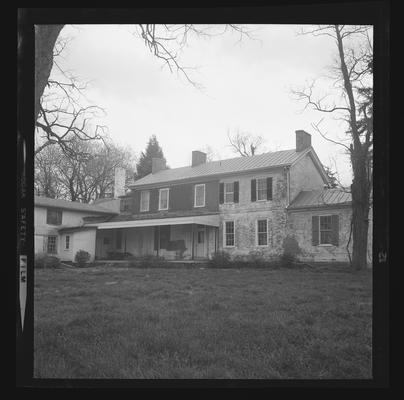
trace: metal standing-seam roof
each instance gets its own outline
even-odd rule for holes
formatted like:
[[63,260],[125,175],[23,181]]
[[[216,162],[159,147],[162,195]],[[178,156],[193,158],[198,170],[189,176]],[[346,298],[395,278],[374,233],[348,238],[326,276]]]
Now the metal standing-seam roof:
[[305,191],[301,191],[287,209],[291,210],[305,208],[317,207],[326,206],[334,206],[347,205],[351,203],[351,194],[340,189],[318,189],[320,190]]
[[60,199],[54,199],[38,196],[34,196],[34,202],[35,206],[49,207],[65,209],[84,212],[98,213],[109,214],[117,214],[117,212],[111,210],[97,205],[87,204],[78,202],[74,202]]
[[297,153],[295,149],[267,153],[246,157],[240,157],[204,163],[193,167],[191,166],[162,170],[156,173],[148,175],[136,181],[131,187],[155,184],[188,179],[240,172],[265,168],[291,165],[301,157],[313,148],[308,149]]

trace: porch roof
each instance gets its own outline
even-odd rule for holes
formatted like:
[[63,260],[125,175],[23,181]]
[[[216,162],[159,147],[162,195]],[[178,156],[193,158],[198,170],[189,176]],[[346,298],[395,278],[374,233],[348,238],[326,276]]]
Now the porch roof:
[[219,227],[219,214],[214,214],[212,215],[208,215],[190,216],[182,217],[145,219],[141,220],[119,221],[110,222],[94,223],[90,223],[85,226],[92,227],[97,227],[97,229],[103,229],[126,228],[139,227],[154,226],[169,225],[196,224],[214,226]]

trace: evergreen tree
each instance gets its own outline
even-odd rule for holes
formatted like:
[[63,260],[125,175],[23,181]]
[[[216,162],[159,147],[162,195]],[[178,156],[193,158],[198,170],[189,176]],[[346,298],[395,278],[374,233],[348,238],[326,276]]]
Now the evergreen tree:
[[136,180],[141,178],[151,173],[152,171],[152,158],[160,158],[165,159],[162,148],[161,148],[155,135],[152,135],[148,142],[147,146],[144,152],[141,152],[140,156],[139,161],[136,166],[137,171],[135,175]]
[[338,186],[338,182],[336,176],[336,172],[333,171],[330,167],[326,166],[324,166],[325,171],[329,179],[329,187],[332,188],[337,188]]

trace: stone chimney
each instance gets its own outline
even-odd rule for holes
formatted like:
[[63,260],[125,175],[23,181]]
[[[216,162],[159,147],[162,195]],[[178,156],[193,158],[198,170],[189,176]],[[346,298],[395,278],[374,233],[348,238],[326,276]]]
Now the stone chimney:
[[197,151],[192,151],[192,167],[194,167],[198,165],[206,163],[206,157],[207,157],[206,153],[199,151],[195,150]]
[[295,131],[296,135],[296,152],[300,152],[306,149],[311,146],[311,135],[305,131],[303,130],[297,130]]
[[159,171],[166,169],[166,163],[165,159],[159,158],[152,158],[152,174],[156,173]]
[[115,168],[114,186],[114,190],[113,197],[116,198],[125,194],[125,184],[126,174],[125,169],[121,168]]

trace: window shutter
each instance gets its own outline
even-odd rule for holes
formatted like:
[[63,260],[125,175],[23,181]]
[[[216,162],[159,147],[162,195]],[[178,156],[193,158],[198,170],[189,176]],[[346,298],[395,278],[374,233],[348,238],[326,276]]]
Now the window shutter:
[[251,182],[251,202],[255,202],[256,200],[256,179],[252,179]]
[[224,183],[220,183],[219,186],[219,203],[222,204],[224,203]]
[[335,246],[339,246],[339,215],[333,215],[331,216],[332,226],[332,244]]
[[312,216],[312,245],[315,246],[319,245],[319,216]]
[[272,177],[268,177],[267,180],[267,200],[272,200]]
[[239,183],[240,182],[236,181],[234,183],[234,203],[238,203],[239,201]]

